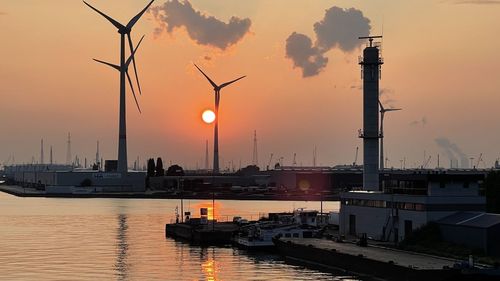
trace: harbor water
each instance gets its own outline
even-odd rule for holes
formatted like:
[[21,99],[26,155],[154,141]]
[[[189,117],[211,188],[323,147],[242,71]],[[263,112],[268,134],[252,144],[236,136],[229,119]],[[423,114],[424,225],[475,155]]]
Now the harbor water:
[[[175,220],[175,210],[180,208],[180,200],[126,199],[74,199],[52,198],[21,198],[0,192],[0,280],[214,280],[359,280],[354,277],[325,272],[287,263],[280,256],[267,253],[253,253],[231,247],[204,247],[194,246],[165,237],[165,224]],[[215,202],[215,217],[220,220],[230,219],[237,215],[254,220],[265,212],[290,211],[294,208],[320,209],[320,202],[258,201],[242,201],[220,200]],[[196,217],[201,207],[211,208],[212,200],[183,200],[184,211],[190,210]],[[338,202],[323,202],[323,211],[338,210]]]

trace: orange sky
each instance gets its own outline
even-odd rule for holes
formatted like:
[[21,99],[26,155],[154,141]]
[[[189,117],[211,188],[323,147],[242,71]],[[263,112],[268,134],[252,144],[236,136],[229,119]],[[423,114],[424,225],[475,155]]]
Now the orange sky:
[[[500,134],[497,129],[500,80],[498,66],[500,62],[498,33],[500,6],[496,1],[351,1],[261,0],[245,1],[223,0],[191,0],[192,9],[226,23],[234,16],[251,21],[249,31],[236,43],[224,49],[202,44],[191,39],[185,27],[154,35],[160,23],[149,12],[138,22],[132,34],[136,42],[143,33],[147,35],[136,56],[143,93],[139,100],[143,113],[137,113],[131,94],[127,92],[127,123],[129,163],[135,159],[162,156],[167,165],[170,161],[191,168],[204,163],[205,139],[212,145],[212,126],[201,122],[201,111],[213,107],[213,93],[209,84],[193,66],[193,61],[201,66],[218,84],[244,75],[248,77],[222,90],[220,118],[220,147],[221,167],[226,167],[231,159],[237,166],[251,163],[253,130],[257,130],[259,142],[259,162],[262,167],[267,164],[270,153],[290,165],[295,152],[298,164],[311,165],[314,146],[318,149],[318,164],[331,165],[353,162],[356,146],[363,146],[356,133],[361,126],[361,84],[358,60],[361,48],[347,53],[335,47],[325,52],[328,62],[318,75],[303,78],[301,72],[286,55],[286,40],[294,32],[303,33],[315,41],[314,24],[322,20],[326,10],[334,6],[359,10],[369,19],[373,34],[384,34],[383,49],[384,63],[381,84],[385,93],[381,99],[390,106],[403,107],[403,111],[387,114],[385,138],[388,166],[400,167],[400,159],[407,158],[407,166],[422,165],[424,149],[428,155],[441,153],[444,164],[448,161],[434,139],[443,137],[456,144],[468,157],[477,157],[481,152],[488,166],[499,156]],[[114,27],[80,1],[44,0],[3,1],[0,5],[1,62],[0,73],[0,164],[13,154],[17,162],[31,162],[32,155],[38,161],[40,137],[45,139],[46,162],[50,143],[54,146],[56,161],[63,162],[66,157],[65,137],[69,131],[73,136],[72,150],[82,158],[94,158],[96,140],[100,140],[104,159],[116,159],[118,126],[118,73],[92,61],[96,58],[118,63],[119,36]],[[145,5],[148,1],[88,0],[95,6],[124,24]],[[165,1],[156,0],[153,6],[162,5]],[[436,165],[434,156],[430,165]]]

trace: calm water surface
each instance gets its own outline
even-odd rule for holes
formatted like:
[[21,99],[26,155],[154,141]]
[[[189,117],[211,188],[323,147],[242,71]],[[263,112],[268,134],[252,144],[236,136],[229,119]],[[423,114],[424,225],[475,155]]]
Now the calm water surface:
[[[298,266],[286,264],[279,256],[268,254],[255,254],[229,247],[202,247],[192,246],[164,237],[164,225],[174,219],[175,208],[180,206],[180,200],[104,199],[19,198],[0,192],[0,280],[214,280],[357,280],[347,276],[337,276]],[[224,201],[216,201],[215,215],[223,219],[238,215],[249,218],[257,218],[260,213],[276,211],[289,211],[294,208],[305,207],[309,209],[320,209],[320,202]],[[212,206],[210,200],[191,200],[184,202],[185,212],[188,208],[196,215],[200,207]],[[323,204],[324,210],[338,210],[338,202],[328,202]]]

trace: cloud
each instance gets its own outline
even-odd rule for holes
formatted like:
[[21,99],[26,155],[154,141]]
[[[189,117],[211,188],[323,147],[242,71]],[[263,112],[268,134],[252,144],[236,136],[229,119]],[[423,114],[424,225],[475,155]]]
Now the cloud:
[[388,88],[382,88],[380,91],[380,96],[379,98],[384,107],[391,108],[397,107],[396,106],[397,100],[395,97],[396,93],[394,89]]
[[239,42],[249,31],[251,24],[251,20],[247,18],[243,19],[234,16],[230,18],[228,24],[212,16],[208,16],[193,8],[189,1],[169,0],[162,5],[151,8],[151,12],[160,25],[156,30],[157,35],[164,31],[171,33],[176,29],[184,27],[190,38],[200,45],[211,46],[223,50]]
[[450,142],[450,140],[446,138],[442,137],[440,138],[436,138],[435,140],[436,144],[440,147],[445,154],[447,156],[451,163],[458,163],[458,158],[460,159],[460,163],[462,168],[467,168],[468,166],[468,161],[467,157],[455,143]]
[[322,52],[316,47],[313,47],[311,39],[308,36],[294,32],[287,38],[286,43],[286,56],[292,59],[294,63],[294,67],[298,67],[302,69],[303,77],[308,77],[316,75],[327,65],[328,58],[324,57]]
[[302,77],[309,77],[317,75],[325,68],[328,62],[328,58],[324,54],[335,47],[345,52],[349,52],[353,51],[361,46],[364,43],[356,38],[360,36],[369,34],[371,28],[369,19],[363,16],[363,13],[355,8],[345,9],[333,6],[325,12],[324,18],[320,21],[314,24],[314,28],[316,39],[313,45],[312,39],[306,35],[294,32],[286,39],[286,57],[292,60],[295,67],[302,68]]
[[421,118],[423,119],[413,121],[411,122],[410,123],[411,126],[417,126],[422,125],[420,126],[424,127],[426,126],[428,122],[426,117],[425,116]]
[[324,19],[314,24],[314,28],[317,38],[317,45],[323,49],[328,50],[336,47],[345,52],[350,52],[358,48],[363,42],[358,39],[359,36],[364,36],[369,35],[370,29],[370,21],[368,18],[364,17],[362,12],[354,8],[344,9],[334,6],[326,11]]

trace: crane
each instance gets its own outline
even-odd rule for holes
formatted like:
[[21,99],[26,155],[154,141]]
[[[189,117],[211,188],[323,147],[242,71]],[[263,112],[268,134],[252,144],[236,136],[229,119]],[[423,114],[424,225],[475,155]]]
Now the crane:
[[482,161],[484,165],[484,162],[482,158],[483,154],[484,153],[480,153],[478,159],[476,163],[476,166],[475,167],[479,168],[479,165]]
[[423,169],[426,169],[430,162],[432,156],[429,156],[425,162],[423,166]]

